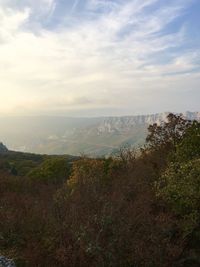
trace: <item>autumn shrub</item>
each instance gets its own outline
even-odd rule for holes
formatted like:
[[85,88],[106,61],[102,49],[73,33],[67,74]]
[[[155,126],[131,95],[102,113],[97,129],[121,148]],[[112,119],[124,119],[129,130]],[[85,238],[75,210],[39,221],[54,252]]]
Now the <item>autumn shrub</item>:
[[[156,204],[152,183],[155,173],[151,163],[145,162],[140,158],[132,160],[130,165],[129,156],[124,156],[123,158],[111,159],[106,160],[102,159],[95,160],[85,158],[75,163],[73,168],[71,177],[61,190],[59,190],[55,196],[55,209],[57,218],[60,224],[60,228],[62,239],[60,246],[58,246],[56,254],[60,256],[56,259],[64,266],[70,262],[70,266],[120,266],[128,267],[135,266],[165,266],[181,252],[180,240],[170,248],[169,244],[171,236],[166,236],[162,228],[171,228],[174,223],[174,218],[169,214],[155,209]],[[129,162],[124,162],[126,158]],[[166,259],[171,256],[170,260]]]

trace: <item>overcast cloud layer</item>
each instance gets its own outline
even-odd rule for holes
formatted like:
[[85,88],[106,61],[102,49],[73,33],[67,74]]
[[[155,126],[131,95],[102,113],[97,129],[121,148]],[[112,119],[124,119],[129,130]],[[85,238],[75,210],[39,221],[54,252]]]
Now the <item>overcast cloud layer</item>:
[[57,0],[0,0],[0,97],[1,101],[0,114],[45,115],[91,116],[133,114],[172,111],[200,110],[199,102],[200,98],[200,21],[199,17],[200,7],[200,0],[84,0],[71,0],[67,1]]

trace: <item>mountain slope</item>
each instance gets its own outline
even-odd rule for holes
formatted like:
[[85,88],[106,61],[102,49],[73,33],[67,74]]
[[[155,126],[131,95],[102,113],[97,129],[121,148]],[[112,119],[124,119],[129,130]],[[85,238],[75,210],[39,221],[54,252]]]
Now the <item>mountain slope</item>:
[[[159,123],[166,120],[168,112],[155,114],[134,116],[112,117],[86,118],[49,117],[18,117],[0,118],[0,123],[1,129],[0,134],[0,138],[7,146],[13,150],[25,151],[28,152],[54,154],[66,154],[79,155],[82,153],[94,156],[100,156],[109,154],[118,149],[122,146],[129,145],[137,147],[143,144],[147,133],[147,128],[149,124],[155,123]],[[187,119],[194,120],[200,120],[200,112],[186,112],[184,115]]]

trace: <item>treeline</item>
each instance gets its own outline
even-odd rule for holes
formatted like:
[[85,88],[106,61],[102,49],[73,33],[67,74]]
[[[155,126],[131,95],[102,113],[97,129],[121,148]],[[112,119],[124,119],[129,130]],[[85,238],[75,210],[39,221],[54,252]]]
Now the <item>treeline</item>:
[[0,175],[0,254],[14,259],[17,266],[44,267],[86,267],[90,266],[99,267],[173,267],[200,266],[200,253],[199,249],[200,241],[200,123],[186,120],[180,116],[169,114],[167,121],[160,125],[154,124],[149,126],[146,144],[139,153],[129,149],[122,149],[118,156],[105,159],[91,159],[84,157],[69,164],[62,158],[52,158],[44,161],[22,175],[13,174],[5,168],[1,168]]

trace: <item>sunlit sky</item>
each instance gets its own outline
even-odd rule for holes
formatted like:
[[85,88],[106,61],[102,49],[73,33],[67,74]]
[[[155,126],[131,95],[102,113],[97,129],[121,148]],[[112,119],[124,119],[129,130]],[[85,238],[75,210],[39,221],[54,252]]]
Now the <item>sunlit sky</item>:
[[47,115],[90,116],[140,114],[168,111],[182,112],[187,110],[200,111],[200,0],[194,0],[0,0],[0,115]]

